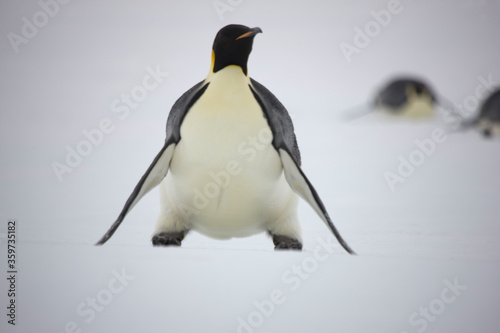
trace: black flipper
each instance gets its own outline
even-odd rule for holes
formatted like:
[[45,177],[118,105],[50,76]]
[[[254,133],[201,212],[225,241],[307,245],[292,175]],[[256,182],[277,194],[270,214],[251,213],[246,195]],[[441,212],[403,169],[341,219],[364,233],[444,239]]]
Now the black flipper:
[[137,204],[142,197],[161,182],[167,174],[176,144],[181,140],[180,129],[183,120],[188,111],[208,87],[208,83],[204,85],[204,81],[201,81],[181,96],[174,104],[168,117],[166,129],[166,139],[165,144],[145,173],[140,180],[126,202],[119,216],[106,233],[95,245],[102,245],[111,237],[120,225],[129,211]]
[[273,134],[273,145],[280,155],[282,162],[286,179],[291,188],[311,206],[333,233],[339,242],[346,251],[351,254],[356,254],[347,244],[343,239],[333,224],[318,194],[301,169],[301,161],[300,154],[295,135],[292,121],[286,109],[272,93],[266,88],[255,80],[251,79],[251,88],[252,92],[259,103],[265,115]]
[[175,144],[170,144],[169,146],[165,145],[157,156],[146,172],[142,177],[127,200],[120,214],[117,219],[106,233],[95,245],[102,245],[110,238],[119,226],[127,214],[143,196],[160,183],[167,174],[171,159],[175,148]]

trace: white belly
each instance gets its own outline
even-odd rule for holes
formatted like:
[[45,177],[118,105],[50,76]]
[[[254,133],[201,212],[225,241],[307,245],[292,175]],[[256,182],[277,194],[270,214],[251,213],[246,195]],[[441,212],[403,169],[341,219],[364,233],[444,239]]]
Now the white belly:
[[412,119],[426,119],[430,118],[434,116],[435,110],[432,100],[427,96],[421,96],[423,97],[415,96],[410,96],[407,104],[398,112],[394,112],[393,110],[383,109],[384,113],[390,117],[394,117]]
[[192,229],[216,238],[244,237],[265,230],[267,225],[295,208],[296,198],[284,177],[281,159],[271,143],[272,134],[260,107],[251,92],[246,78],[239,67],[230,66],[213,75],[210,85],[186,116],[181,127],[181,141],[177,144],[170,166],[170,172],[162,184],[163,192],[166,197],[167,209]]

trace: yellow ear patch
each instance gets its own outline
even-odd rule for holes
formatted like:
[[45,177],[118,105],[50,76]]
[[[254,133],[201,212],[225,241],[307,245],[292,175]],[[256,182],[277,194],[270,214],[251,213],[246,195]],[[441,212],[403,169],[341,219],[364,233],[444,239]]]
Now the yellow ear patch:
[[210,72],[213,73],[214,66],[215,62],[215,54],[213,50],[212,51],[211,63]]

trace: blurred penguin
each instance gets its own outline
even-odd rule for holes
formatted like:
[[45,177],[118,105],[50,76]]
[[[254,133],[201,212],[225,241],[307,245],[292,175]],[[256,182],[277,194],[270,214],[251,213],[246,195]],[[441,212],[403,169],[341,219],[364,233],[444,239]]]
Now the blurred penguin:
[[373,104],[375,108],[394,116],[403,117],[413,119],[420,119],[432,117],[434,114],[434,108],[437,103],[436,97],[429,85],[419,80],[411,78],[399,78],[392,81],[381,89],[376,95]]
[[482,104],[478,115],[470,121],[462,123],[461,129],[467,129],[473,127],[477,129],[482,133],[485,138],[492,138],[493,136],[500,137],[500,88],[497,88]]
[[389,82],[378,91],[368,108],[360,111],[351,112],[345,117],[349,120],[353,120],[365,115],[371,114],[374,111],[379,111],[394,118],[409,119],[428,119],[433,117],[435,113],[435,109],[438,103],[436,95],[430,85],[419,79],[408,77],[397,77]]

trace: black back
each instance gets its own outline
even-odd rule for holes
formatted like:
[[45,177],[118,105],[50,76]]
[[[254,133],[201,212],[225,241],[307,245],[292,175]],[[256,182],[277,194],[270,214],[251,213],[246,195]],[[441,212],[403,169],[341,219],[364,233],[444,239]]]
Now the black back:
[[190,109],[208,87],[209,83],[204,85],[203,86],[204,81],[201,81],[195,85],[187,91],[179,98],[177,100],[172,107],[167,119],[166,130],[166,136],[165,145],[167,146],[173,143],[177,143],[181,140],[180,129],[181,125],[186,115]]
[[481,107],[479,115],[479,119],[489,120],[493,122],[500,122],[500,89],[498,89],[489,96],[484,102]]
[[436,102],[436,96],[432,90],[427,84],[422,81],[416,79],[408,78],[399,78],[392,81],[379,91],[375,99],[375,107],[388,107],[392,109],[396,110],[400,108],[408,101],[407,90],[408,86],[414,86],[415,92],[419,95],[425,93],[430,94],[432,101]]
[[254,79],[250,79],[252,84],[251,89],[260,106],[263,111],[273,134],[273,145],[276,150],[281,148],[288,152],[298,166],[301,166],[301,157],[296,138],[292,121],[286,109],[278,99],[265,87]]

